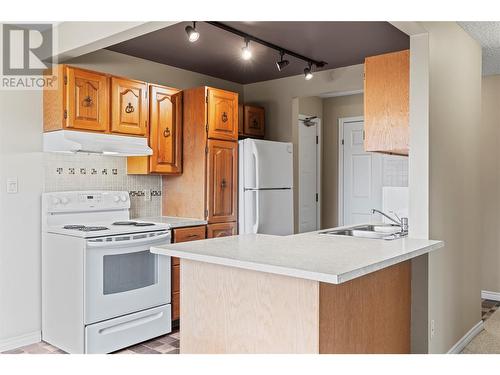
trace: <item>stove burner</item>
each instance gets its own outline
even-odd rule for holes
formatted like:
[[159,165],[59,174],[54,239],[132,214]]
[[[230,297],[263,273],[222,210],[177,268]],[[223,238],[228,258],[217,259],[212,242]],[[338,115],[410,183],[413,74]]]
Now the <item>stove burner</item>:
[[144,227],[145,226],[152,226],[156,224],[152,223],[140,222],[130,221],[121,221],[113,223],[113,225],[130,226]]
[[97,231],[108,230],[108,228],[103,226],[92,226],[88,227],[85,227],[78,230],[86,232],[93,231]]
[[115,222],[111,225],[119,225],[124,226],[135,225],[138,223],[134,221],[117,221],[119,222]]
[[86,227],[83,225],[67,225],[62,228],[64,229],[76,230],[80,230]]
[[109,228],[102,226],[94,226],[76,225],[67,225],[62,228],[64,229],[73,230],[84,231],[82,232],[97,231],[106,230]]

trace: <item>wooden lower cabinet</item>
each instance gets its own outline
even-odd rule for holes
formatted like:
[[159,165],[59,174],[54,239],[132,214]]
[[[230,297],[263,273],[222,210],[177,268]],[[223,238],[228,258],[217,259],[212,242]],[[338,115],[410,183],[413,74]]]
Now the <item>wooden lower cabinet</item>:
[[207,225],[207,238],[214,238],[230,236],[238,234],[237,233],[237,223],[235,222],[230,222],[228,223],[223,223],[211,224]]
[[[180,265],[179,258],[171,257],[171,293],[172,315],[172,320],[178,320],[180,317]],[[206,227],[204,226],[199,226],[173,229],[173,242],[178,243],[206,239]]]

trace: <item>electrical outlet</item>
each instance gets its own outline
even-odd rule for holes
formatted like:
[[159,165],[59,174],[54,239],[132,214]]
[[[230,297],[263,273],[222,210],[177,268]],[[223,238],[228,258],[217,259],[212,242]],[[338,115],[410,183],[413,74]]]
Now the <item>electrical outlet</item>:
[[430,335],[431,339],[434,338],[435,334],[435,320],[432,319],[430,323]]
[[10,194],[14,194],[18,193],[18,182],[17,178],[8,178],[7,181],[7,193]]
[[144,200],[147,201],[151,201],[152,197],[151,199],[151,190],[147,189],[146,191],[145,189]]

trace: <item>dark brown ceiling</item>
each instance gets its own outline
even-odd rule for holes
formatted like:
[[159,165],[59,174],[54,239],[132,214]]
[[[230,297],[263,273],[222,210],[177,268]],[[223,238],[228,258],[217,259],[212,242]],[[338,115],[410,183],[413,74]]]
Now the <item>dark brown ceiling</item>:
[[[249,44],[254,57],[249,61],[241,60],[241,49],[244,43],[242,38],[203,22],[197,22],[197,28],[200,33],[200,39],[194,43],[188,42],[184,28],[191,22],[182,22],[163,29],[108,47],[110,50],[180,68],[244,84],[302,74],[306,63],[287,55],[290,64],[280,73],[276,68],[275,63],[279,56],[276,51],[252,42]],[[329,63],[322,69],[329,69],[362,63],[365,57],[409,48],[409,37],[387,22],[222,22],[225,24],[269,42],[319,61],[323,60]]]

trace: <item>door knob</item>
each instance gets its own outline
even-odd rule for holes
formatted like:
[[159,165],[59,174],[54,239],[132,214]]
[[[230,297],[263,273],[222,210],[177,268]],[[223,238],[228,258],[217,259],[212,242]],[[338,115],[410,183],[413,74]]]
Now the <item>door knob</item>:
[[163,134],[165,138],[169,137],[171,134],[171,132],[169,128],[168,127],[164,130]]

